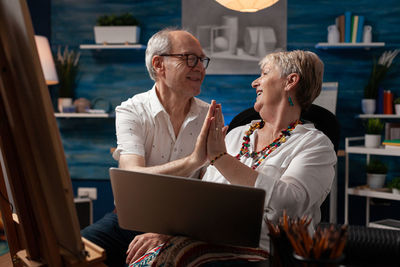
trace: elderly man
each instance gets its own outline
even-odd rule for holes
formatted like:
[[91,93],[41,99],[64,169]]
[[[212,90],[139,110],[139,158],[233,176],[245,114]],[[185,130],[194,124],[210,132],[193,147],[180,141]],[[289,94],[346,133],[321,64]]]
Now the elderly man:
[[[192,35],[186,31],[171,29],[165,29],[150,37],[146,51],[146,66],[150,76],[156,82],[152,89],[129,99],[116,108],[116,129],[118,146],[113,156],[119,163],[120,168],[132,170],[192,177],[198,177],[202,165],[198,164],[199,160],[204,165],[207,159],[205,150],[195,154],[193,152],[205,118],[210,115],[215,107],[215,102],[210,106],[196,97],[200,92],[206,69],[210,60],[206,57],[198,40]],[[135,260],[146,251],[165,241],[167,237],[159,234],[148,233],[144,234],[119,228],[116,213],[109,213],[96,223],[82,230],[82,236],[105,248],[107,256],[107,264],[111,266],[122,266]]]

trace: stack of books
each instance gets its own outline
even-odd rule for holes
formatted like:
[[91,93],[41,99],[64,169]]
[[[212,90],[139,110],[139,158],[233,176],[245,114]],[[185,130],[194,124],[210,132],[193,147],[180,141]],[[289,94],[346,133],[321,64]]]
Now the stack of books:
[[386,139],[381,143],[384,145],[385,149],[400,149],[400,139],[392,139],[390,140]]
[[351,43],[359,43],[363,42],[363,33],[365,17],[361,15],[353,15],[351,11],[346,11],[345,13],[337,17],[335,21],[340,34],[340,42]]

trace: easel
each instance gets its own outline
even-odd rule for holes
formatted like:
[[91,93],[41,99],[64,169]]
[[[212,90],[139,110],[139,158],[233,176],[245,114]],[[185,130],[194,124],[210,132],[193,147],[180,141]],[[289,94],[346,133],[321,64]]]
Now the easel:
[[[25,0],[0,0],[0,149],[3,161],[0,171],[0,205],[11,255],[14,266],[105,266],[102,262],[106,257],[103,249],[81,238],[79,230],[79,225],[73,201],[72,187],[62,145],[49,94],[42,72],[34,40],[34,33],[28,9]],[[11,210],[10,199],[14,201],[15,209]],[[6,187],[7,180],[11,189],[7,192]]]

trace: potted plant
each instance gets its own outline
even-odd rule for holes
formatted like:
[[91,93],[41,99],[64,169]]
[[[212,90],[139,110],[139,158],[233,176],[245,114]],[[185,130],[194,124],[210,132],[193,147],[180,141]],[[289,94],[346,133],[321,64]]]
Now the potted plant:
[[57,72],[59,78],[58,93],[58,108],[60,112],[74,112],[72,103],[75,93],[75,89],[77,85],[77,80],[79,69],[79,65],[80,53],[73,50],[69,50],[67,45],[61,54],[61,48],[59,45],[58,49],[55,63]]
[[371,160],[367,165],[367,185],[371,188],[382,188],[384,185],[388,169],[386,165],[380,161],[378,160]]
[[395,177],[395,178],[391,180],[388,184],[388,187],[392,189],[392,192],[396,194],[400,194],[400,177]]
[[397,49],[392,51],[386,51],[379,57],[378,62],[374,61],[372,70],[367,84],[364,88],[364,97],[362,100],[362,109],[363,113],[368,114],[372,114],[375,112],[376,104],[376,99],[378,95],[378,90],[381,83],[385,77],[391,66],[394,59],[400,51]]
[[383,130],[384,126],[384,123],[378,118],[371,118],[367,120],[366,125],[365,143],[365,147],[374,148],[376,148],[380,146],[381,142],[381,134]]
[[395,110],[396,115],[400,115],[400,97],[398,97],[394,100]]
[[140,35],[140,29],[138,20],[129,13],[118,15],[113,14],[111,15],[104,15],[97,18],[97,24],[94,28],[95,42],[99,44],[119,44],[138,43]]

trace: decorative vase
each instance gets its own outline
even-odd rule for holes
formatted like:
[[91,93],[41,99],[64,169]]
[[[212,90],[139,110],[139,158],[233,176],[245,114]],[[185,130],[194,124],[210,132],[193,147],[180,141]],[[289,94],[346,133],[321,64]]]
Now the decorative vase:
[[327,40],[329,44],[332,44],[339,43],[340,38],[340,34],[337,26],[335,25],[329,25],[327,29],[328,31]]
[[396,115],[400,115],[400,104],[395,104],[395,113]]
[[222,24],[227,28],[224,32],[224,37],[228,40],[229,46],[228,50],[230,54],[235,54],[236,52],[237,45],[238,39],[238,17],[232,16],[223,16],[222,19],[223,20]]
[[362,99],[362,110],[364,114],[373,114],[375,113],[376,105],[376,100],[374,99]]
[[386,174],[381,174],[367,173],[367,184],[369,187],[374,189],[381,188],[383,187],[385,182],[386,176]]
[[381,135],[369,134],[365,134],[365,147],[372,148],[378,148],[381,144]]
[[64,113],[62,112],[68,113],[75,112],[75,107],[73,105],[72,98],[64,98],[60,97],[59,99],[58,97],[58,109],[60,113]]
[[363,43],[371,43],[372,41],[372,26],[368,25],[365,25],[363,29]]

